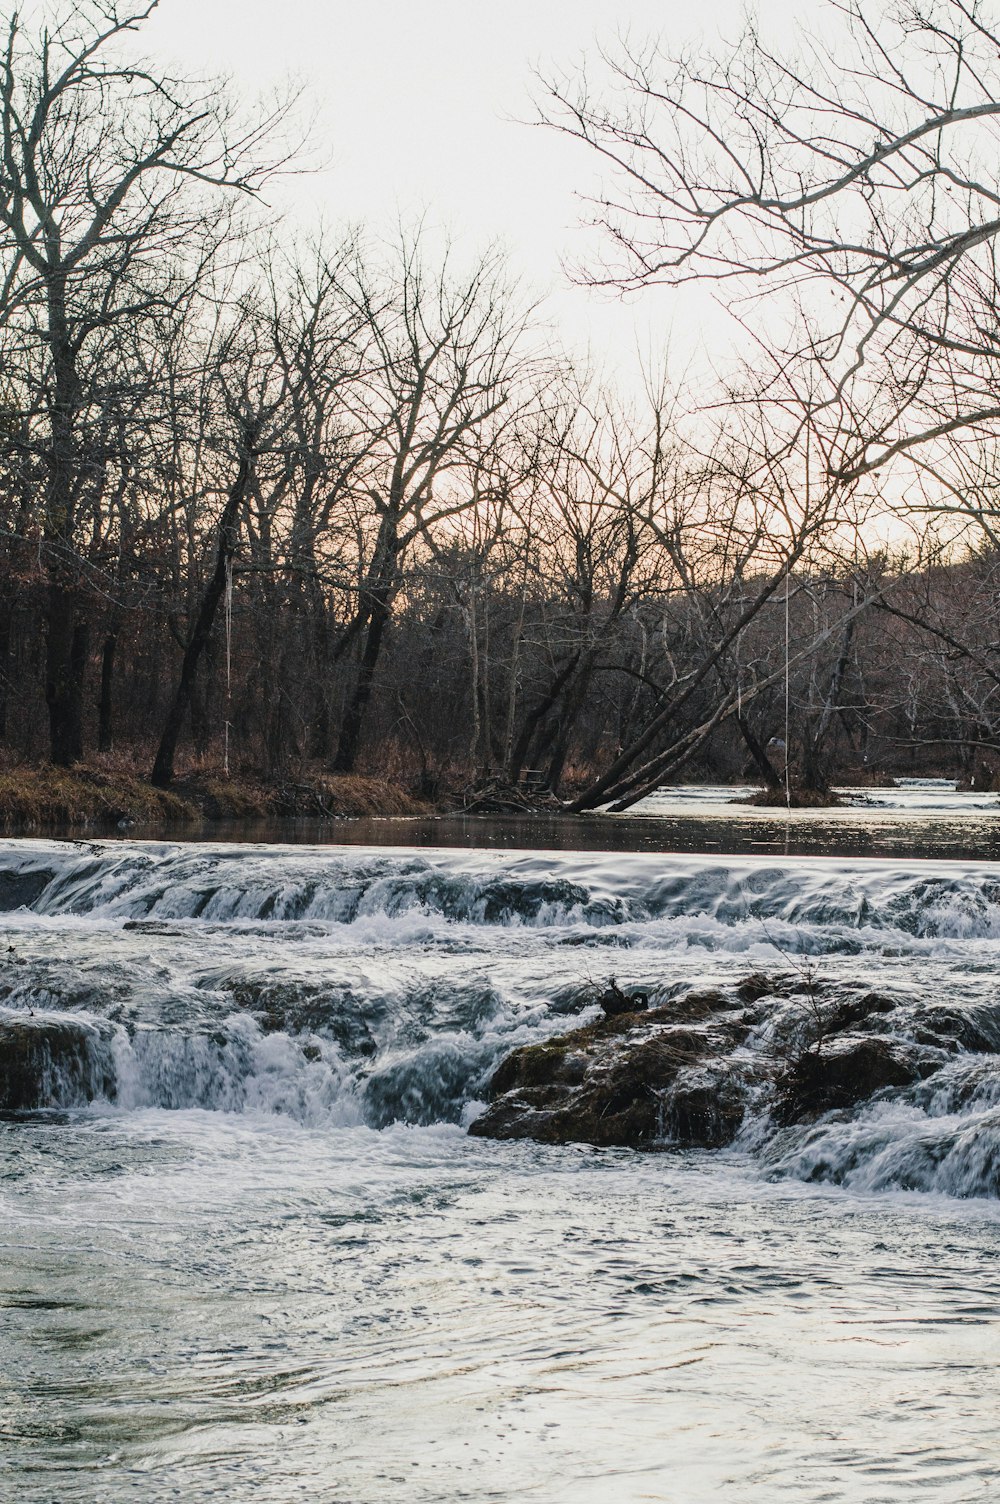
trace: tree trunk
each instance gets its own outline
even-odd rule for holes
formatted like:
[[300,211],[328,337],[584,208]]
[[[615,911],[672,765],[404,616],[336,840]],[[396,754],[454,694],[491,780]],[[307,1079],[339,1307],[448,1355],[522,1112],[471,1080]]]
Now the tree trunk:
[[210,637],[217,609],[226,589],[228,566],[235,551],[238,519],[249,489],[253,463],[253,452],[247,443],[220,522],[219,539],[215,568],[207,586],[184,654],[178,686],[167,716],[151,775],[153,786],[166,788],[173,782],[176,751],[185,715],[189,707],[199,662]]
[[517,782],[533,745],[540,751],[539,742],[546,745],[546,738],[538,736],[539,728],[554,708],[573,674],[581,657],[578,650],[556,671],[541,699],[528,714],[513,748],[508,775],[510,783]]
[[308,756],[324,761],[329,755],[331,732],[330,697],[331,654],[327,604],[321,590],[317,586],[311,593],[308,603],[308,616],[313,655],[313,667],[307,749]]
[[86,623],[77,619],[75,593],[59,580],[53,580],[48,587],[45,696],[49,714],[51,761],[59,766],[70,766],[83,757],[83,693],[88,634]]
[[13,613],[13,606],[5,602],[0,613],[0,741],[6,741],[8,729],[8,711],[11,680],[11,656]]
[[372,607],[365,639],[365,643],[355,687],[345,712],[333,766],[335,772],[348,773],[354,770],[365,715],[371,696],[376,669],[385,633],[391,615],[390,600],[387,592],[379,592]]
[[803,782],[805,787],[825,792],[828,788],[829,778],[822,750],[835,713],[839,708],[839,699],[849,663],[856,621],[853,615],[846,626],[840,652],[832,673],[819,718],[814,728],[807,729],[803,737]]
[[342,637],[335,656],[339,656],[364,626],[364,643],[356,681],[344,714],[333,766],[335,772],[353,772],[366,712],[371,697],[376,669],[399,583],[397,574],[400,549],[397,530],[398,510],[390,509],[383,515],[370,570],[359,597],[357,615]]
[[627,795],[662,758],[670,761],[673,755],[669,748],[642,767],[636,767],[640,758],[688,705],[743,631],[774,595],[782,582],[788,579],[804,548],[804,543],[799,543],[789,556],[782,570],[762,586],[758,593],[745,607],[737,620],[728,627],[693,671],[685,677],[684,687],[675,691],[675,698],[667,696],[638,737],[621,751],[604,773],[569,806],[573,812],[582,812]]
[[[51,410],[44,532],[48,581],[45,693],[49,715],[51,759],[56,765],[69,766],[83,756],[83,693],[87,654],[87,626],[78,616],[77,592],[71,574],[75,527],[74,502],[77,458],[74,420],[80,405],[80,387],[66,314],[66,275],[55,271],[47,280],[48,341],[53,365],[54,386]],[[58,260],[58,227],[47,224],[44,237],[54,263]]]
[[783,780],[771,762],[765,749],[752,730],[745,716],[738,712],[735,718],[739,729],[753,761],[764,780],[767,787],[775,790],[783,788]]
[[189,721],[192,740],[197,757],[206,757],[210,746],[209,681],[211,669],[211,654],[206,650],[192,681],[189,708]]
[[113,621],[106,634],[101,656],[101,684],[99,705],[98,750],[103,753],[111,751],[113,743],[113,702],[115,661],[118,638],[118,624]]
[[568,754],[570,741],[580,712],[586,700],[593,674],[594,650],[588,650],[581,658],[576,676],[565,696],[557,724],[546,777],[546,784],[551,793],[557,794]]

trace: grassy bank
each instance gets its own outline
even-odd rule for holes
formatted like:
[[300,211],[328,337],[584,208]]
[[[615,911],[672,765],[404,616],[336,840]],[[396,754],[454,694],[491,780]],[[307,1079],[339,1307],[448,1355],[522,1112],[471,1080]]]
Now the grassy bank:
[[302,817],[324,819],[365,816],[411,816],[429,813],[429,807],[386,780],[349,775],[315,774],[292,781],[270,781],[246,775],[227,777],[221,773],[199,772],[181,776],[171,790],[158,790],[131,770],[97,764],[83,764],[68,770],[49,766],[0,768],[0,827],[7,835],[69,828],[103,833],[133,826],[187,827],[219,821]]

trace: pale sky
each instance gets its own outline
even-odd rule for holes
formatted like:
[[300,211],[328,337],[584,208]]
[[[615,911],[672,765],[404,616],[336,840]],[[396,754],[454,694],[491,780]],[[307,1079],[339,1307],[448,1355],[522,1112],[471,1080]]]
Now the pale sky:
[[[507,0],[501,5],[466,0],[284,0],[161,0],[159,11],[143,30],[142,51],[189,74],[227,74],[239,89],[255,95],[298,80],[315,115],[314,147],[326,165],[320,172],[291,180],[273,195],[291,224],[307,233],[322,219],[329,227],[360,220],[378,231],[423,213],[472,250],[499,240],[508,245],[515,269],[546,296],[553,317],[576,349],[589,343],[597,360],[628,377],[637,347],[656,359],[669,337],[678,362],[728,338],[725,322],[699,294],[655,291],[623,308],[600,295],[569,287],[559,262],[585,256],[587,239],[576,226],[586,211],[574,194],[594,184],[596,166],[585,150],[551,132],[517,122],[532,117],[533,68],[569,68],[593,50],[596,37],[611,43],[619,32],[664,35],[669,45],[738,34],[744,10],[739,0],[564,0]],[[797,9],[785,0],[764,0],[763,13],[780,31]]]

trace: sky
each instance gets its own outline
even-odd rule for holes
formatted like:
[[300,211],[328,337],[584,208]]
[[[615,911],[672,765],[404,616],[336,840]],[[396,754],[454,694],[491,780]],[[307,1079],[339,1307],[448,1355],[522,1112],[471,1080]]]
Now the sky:
[[[589,350],[596,367],[629,382],[640,358],[657,367],[669,346],[673,365],[688,367],[729,340],[729,327],[705,294],[656,290],[628,303],[572,285],[563,264],[581,262],[594,243],[579,226],[587,211],[578,195],[597,183],[595,161],[577,144],[530,123],[539,86],[533,70],[569,70],[624,31],[636,38],[662,34],[670,45],[738,35],[744,11],[740,0],[589,0],[512,0],[489,5],[463,0],[290,0],[277,7],[272,0],[164,0],[142,35],[143,52],[190,75],[225,74],[246,95],[267,94],[293,80],[302,86],[316,170],[271,188],[269,195],[295,233],[359,221],[384,234],[422,214],[472,252],[499,241],[508,248],[514,268],[546,302],[547,312],[573,350]],[[781,0],[764,0],[764,17],[786,25],[793,8]]]

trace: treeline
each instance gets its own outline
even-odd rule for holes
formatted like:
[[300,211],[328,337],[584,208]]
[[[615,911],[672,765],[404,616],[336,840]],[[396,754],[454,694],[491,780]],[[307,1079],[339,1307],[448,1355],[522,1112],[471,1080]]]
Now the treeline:
[[802,375],[782,362],[733,389],[711,415],[687,412],[665,383],[628,405],[568,361],[495,255],[468,264],[419,229],[387,246],[359,233],[303,249],[261,223],[253,197],[280,162],[281,114],[249,119],[212,89],[166,79],[135,61],[129,36],[146,14],[90,5],[50,32],[24,36],[13,18],[0,65],[0,548],[0,740],[10,756],[70,765],[95,753],[128,752],[164,788],[193,759],[290,778],[308,767],[389,774],[432,796],[446,788],[535,785],[589,807],[627,804],[680,771],[781,782],[787,754],[800,780],[817,787],[850,770],[973,767],[997,741],[998,660],[987,625],[998,585],[994,551],[933,564],[869,553],[866,524],[883,499],[842,460],[854,432]]

